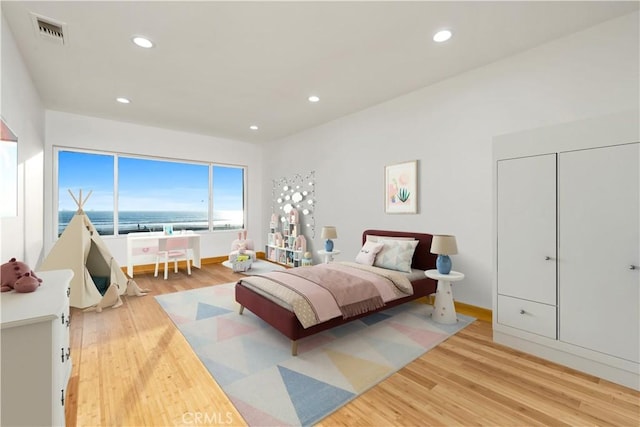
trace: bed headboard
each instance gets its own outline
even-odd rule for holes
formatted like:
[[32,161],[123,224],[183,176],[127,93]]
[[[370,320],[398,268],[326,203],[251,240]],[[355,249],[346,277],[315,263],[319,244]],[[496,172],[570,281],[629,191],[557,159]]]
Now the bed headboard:
[[412,268],[423,270],[435,269],[437,255],[429,253],[433,236],[431,234],[383,230],[365,230],[362,235],[362,243],[365,244],[367,235],[396,237],[412,237],[419,241],[413,256],[412,263]]

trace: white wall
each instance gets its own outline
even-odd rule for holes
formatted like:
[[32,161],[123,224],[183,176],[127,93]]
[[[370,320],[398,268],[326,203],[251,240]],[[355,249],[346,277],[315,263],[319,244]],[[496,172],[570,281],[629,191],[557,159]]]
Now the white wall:
[[15,256],[34,268],[42,256],[43,246],[43,159],[44,133],[44,110],[39,97],[32,82],[8,25],[2,16],[1,23],[1,115],[18,137],[18,216],[0,219],[0,264]]
[[[45,180],[45,248],[48,254],[55,240],[54,220],[57,213],[57,206],[53,206],[53,194],[58,190],[54,187],[53,146],[90,149],[176,159],[213,162],[232,165],[247,166],[247,209],[249,213],[247,224],[248,235],[260,243],[263,235],[262,226],[263,209],[260,203],[252,201],[262,200],[262,149],[258,146],[248,143],[120,122],[54,111],[46,111]],[[229,231],[201,232],[201,257],[223,256],[229,254],[231,242],[237,237],[237,232]],[[104,240],[118,263],[126,266],[126,237],[105,236]],[[90,198],[85,208],[90,209]]]
[[[453,234],[457,236],[459,254],[452,257],[454,269],[466,273],[466,279],[454,286],[456,300],[487,308],[491,308],[492,243],[492,138],[497,135],[634,109],[639,106],[639,16],[636,12],[420,90],[361,112],[270,144],[265,161],[265,186],[270,185],[270,180],[312,170],[316,171],[316,204],[315,217],[317,226],[337,225],[339,237],[335,243],[342,252],[337,260],[353,260],[360,246],[360,233],[367,228]],[[390,215],[384,213],[384,166],[414,159],[419,160],[419,215]],[[265,190],[263,202],[267,210],[271,207],[270,194]],[[314,249],[321,248],[319,233],[315,234]],[[269,219],[265,216],[262,220],[265,227]]]
[[[460,254],[453,257],[454,268],[468,275],[454,290],[457,300],[491,308],[491,143],[493,136],[637,108],[639,102],[639,13],[634,13],[423,89],[270,145],[263,160],[261,147],[239,142],[48,111],[45,149],[44,110],[3,17],[2,22],[1,113],[19,138],[19,217],[0,220],[0,260],[15,256],[35,265],[53,242],[52,169],[52,146],[80,147],[248,165],[249,234],[260,246],[264,243],[271,207],[271,180],[316,170],[316,227],[332,223],[338,227],[336,247],[343,250],[339,259],[351,259],[358,250],[361,230],[371,227],[457,235]],[[383,174],[385,165],[419,159],[420,212],[416,215],[385,215],[383,207]],[[203,238],[203,257],[225,254],[232,236],[216,234]],[[106,239],[119,263],[124,263],[124,240]],[[318,232],[314,243],[317,249],[321,245]]]

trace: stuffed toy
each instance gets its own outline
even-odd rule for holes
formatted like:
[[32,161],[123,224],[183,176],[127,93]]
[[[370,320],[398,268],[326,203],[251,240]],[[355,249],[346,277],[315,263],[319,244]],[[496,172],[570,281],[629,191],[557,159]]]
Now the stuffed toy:
[[39,287],[42,280],[24,263],[12,258],[10,261],[0,266],[0,292],[7,292],[13,289],[17,292],[25,293],[34,291]]
[[[252,239],[247,239],[247,230],[243,230],[238,233],[238,239],[233,241],[231,247],[231,251],[229,255],[228,260],[235,265],[236,261],[238,261],[245,257],[252,260],[252,262],[256,260],[256,253],[254,249],[254,243]],[[250,269],[250,263],[249,266]]]
[[25,293],[34,292],[39,287],[42,280],[36,276],[31,272],[27,272],[19,278],[16,281],[13,287],[14,290],[19,293]]

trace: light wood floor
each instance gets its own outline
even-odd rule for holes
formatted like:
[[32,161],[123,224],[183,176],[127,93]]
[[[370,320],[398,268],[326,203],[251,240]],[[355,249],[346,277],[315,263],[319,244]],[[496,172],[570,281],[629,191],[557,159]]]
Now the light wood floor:
[[[322,421],[320,426],[406,426],[451,425],[526,426],[595,425],[640,426],[640,393],[492,343],[491,323],[477,321],[465,329]],[[235,281],[241,276],[218,264],[195,269],[190,277],[184,273],[172,274],[166,282],[149,274],[135,275],[136,282],[143,288],[151,288],[152,294],[144,297],[126,297],[122,307],[97,313],[72,309],[71,338],[73,369],[68,389],[66,418],[68,426],[164,426],[247,425],[191,350],[186,341],[152,296]]]

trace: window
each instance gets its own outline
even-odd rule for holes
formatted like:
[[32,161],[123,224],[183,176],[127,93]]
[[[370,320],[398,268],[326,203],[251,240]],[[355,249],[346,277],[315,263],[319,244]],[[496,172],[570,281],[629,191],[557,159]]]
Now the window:
[[245,168],[236,166],[223,166],[206,163],[184,162],[111,154],[71,151],[58,149],[58,236],[62,233],[77,209],[75,202],[66,190],[70,188],[76,197],[78,190],[82,188],[84,198],[90,190],[92,194],[84,208],[86,213],[101,235],[118,235],[141,231],[162,231],[164,225],[171,224],[174,230],[244,229],[244,184]]
[[89,197],[87,203],[84,207],[86,213],[100,235],[114,235],[114,159],[113,155],[95,154],[83,152],[59,151],[58,156],[58,237],[62,233],[78,209],[76,202],[73,197],[78,198],[80,190],[83,190],[83,199]]
[[118,226],[119,234],[141,231],[162,231],[164,224],[172,224],[174,230],[209,230],[208,217],[209,165],[195,164],[127,157],[119,157],[118,166]]
[[236,167],[220,166],[213,166],[213,229],[232,229],[243,228],[244,208],[244,169]]

